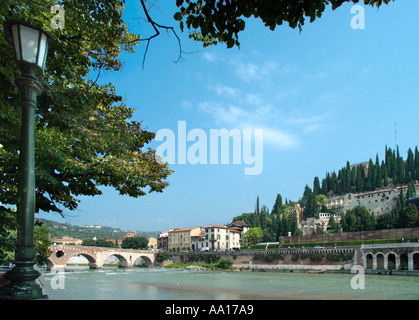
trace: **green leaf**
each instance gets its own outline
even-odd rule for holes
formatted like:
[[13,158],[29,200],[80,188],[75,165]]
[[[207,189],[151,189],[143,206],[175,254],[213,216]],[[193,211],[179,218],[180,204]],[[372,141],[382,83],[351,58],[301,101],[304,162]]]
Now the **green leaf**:
[[174,19],[177,21],[181,21],[182,19],[182,14],[180,12],[176,12],[174,16]]

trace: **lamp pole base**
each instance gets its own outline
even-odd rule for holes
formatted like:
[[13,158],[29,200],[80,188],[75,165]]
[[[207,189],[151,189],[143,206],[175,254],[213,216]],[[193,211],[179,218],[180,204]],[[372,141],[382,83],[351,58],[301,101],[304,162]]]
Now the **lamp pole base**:
[[42,294],[42,289],[39,284],[34,281],[25,281],[18,283],[11,283],[7,285],[0,287],[0,300],[47,300],[49,296]]
[[0,284],[0,300],[25,300],[48,299],[48,296],[43,294],[41,286],[35,281],[41,274],[33,268],[33,261],[20,261],[22,262],[17,262],[14,268],[6,273],[3,277],[5,281],[3,284]]

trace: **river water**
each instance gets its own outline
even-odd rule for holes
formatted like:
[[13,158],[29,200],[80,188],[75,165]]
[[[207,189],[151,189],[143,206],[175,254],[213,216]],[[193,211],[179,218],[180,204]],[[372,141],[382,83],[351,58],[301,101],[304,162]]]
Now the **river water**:
[[43,286],[43,292],[48,295],[50,300],[204,300],[259,300],[285,299],[408,299],[419,300],[419,277],[378,275],[365,275],[364,282],[364,289],[351,289],[351,279],[356,275],[352,274],[317,274],[282,272],[233,272],[154,268],[142,268],[122,269],[114,268],[94,270],[74,268],[60,273],[44,271],[39,279]]

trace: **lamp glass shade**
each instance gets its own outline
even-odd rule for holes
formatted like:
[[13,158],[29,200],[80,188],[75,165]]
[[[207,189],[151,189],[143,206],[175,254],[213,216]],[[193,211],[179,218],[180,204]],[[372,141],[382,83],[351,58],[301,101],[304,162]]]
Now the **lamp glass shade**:
[[22,59],[21,54],[21,50],[19,46],[20,46],[19,38],[18,25],[13,25],[12,28],[13,41],[15,49],[16,56],[18,61],[19,61]]
[[47,35],[40,30],[33,28],[20,24],[12,24],[13,43],[15,48],[16,56],[17,60],[38,65],[42,70],[44,69],[46,58],[48,51],[48,42]]

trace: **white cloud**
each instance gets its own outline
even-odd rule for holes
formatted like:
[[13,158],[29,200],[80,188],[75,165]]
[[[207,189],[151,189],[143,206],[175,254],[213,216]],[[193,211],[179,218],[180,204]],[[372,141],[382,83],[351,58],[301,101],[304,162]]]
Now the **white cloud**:
[[245,102],[252,105],[260,105],[264,99],[258,94],[249,93],[245,95]]
[[216,54],[207,52],[204,52],[203,56],[205,60],[209,61],[210,62],[214,62],[218,59],[217,58]]
[[[304,80],[298,76],[302,71],[290,65],[285,65],[280,67],[279,63],[270,61],[246,61],[238,59],[230,61],[225,67],[232,67],[231,77],[223,81],[229,81],[228,85],[221,83],[206,86],[211,92],[211,98],[202,100],[195,106],[198,111],[211,116],[217,128],[236,129],[264,129],[264,141],[267,147],[277,148],[282,150],[299,147],[304,139],[308,136],[330,127],[331,120],[333,113],[330,109],[330,103],[337,103],[336,93],[322,93],[313,95],[308,93]],[[296,105],[295,100],[301,101],[300,95],[303,95],[304,105]],[[252,82],[249,86],[241,81]],[[209,55],[207,59],[213,59]]]
[[297,147],[299,143],[298,139],[295,135],[281,131],[277,129],[271,128],[264,128],[263,130],[264,137],[264,141],[268,144],[279,147],[280,148],[292,148]]
[[277,71],[279,66],[276,62],[272,62],[266,61],[259,65],[252,63],[250,63],[234,60],[231,63],[235,68],[236,75],[242,80],[248,82],[256,80],[261,80],[272,75],[276,71]]
[[235,128],[240,130],[247,129],[263,129],[264,135],[264,142],[268,145],[277,148],[294,148],[298,143],[298,138],[294,135],[278,128],[278,123],[274,120],[278,118],[273,107],[268,105],[264,105],[258,106],[248,109],[232,104],[226,105],[220,102],[203,102],[199,104],[198,109],[202,112],[209,114],[213,117],[216,123],[221,129],[224,125],[229,129]]
[[186,109],[184,110],[189,110],[193,109],[193,104],[189,101],[183,100],[181,103],[182,108]]
[[213,91],[219,96],[225,96],[229,98],[235,98],[238,94],[239,90],[231,87],[219,84],[215,85],[217,86],[209,86],[208,88]]

